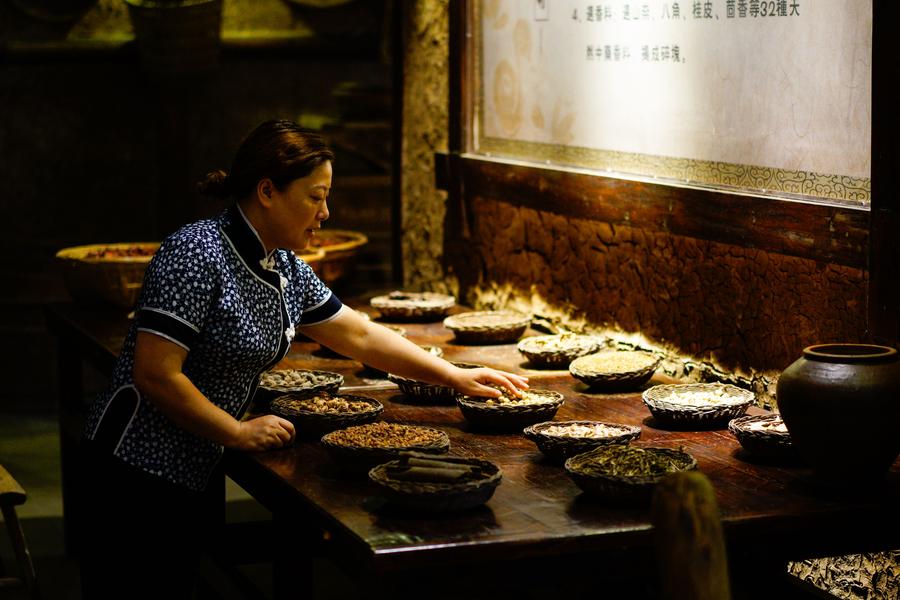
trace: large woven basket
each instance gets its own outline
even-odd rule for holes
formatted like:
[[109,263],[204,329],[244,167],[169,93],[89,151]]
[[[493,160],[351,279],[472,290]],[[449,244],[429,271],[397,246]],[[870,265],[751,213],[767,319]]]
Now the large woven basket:
[[375,399],[363,396],[343,394],[332,397],[346,400],[365,403],[370,406],[367,410],[358,412],[343,412],[339,413],[325,412],[319,412],[298,407],[296,401],[311,397],[307,395],[299,397],[292,394],[287,394],[274,399],[270,405],[271,412],[292,422],[297,430],[297,434],[308,437],[320,437],[329,432],[351,426],[374,422],[380,416],[384,409],[383,405]]
[[[456,398],[459,394],[455,389],[445,386],[423,382],[406,378],[393,374],[388,373],[388,380],[396,384],[402,393],[412,400],[425,404],[453,404]],[[484,365],[457,362],[453,362],[455,366],[468,369],[473,368],[479,368]]]
[[400,453],[412,451],[430,454],[443,454],[450,450],[450,440],[446,433],[437,429],[423,426],[408,426],[431,431],[436,434],[436,440],[432,442],[399,446],[388,446],[374,447],[340,443],[335,437],[341,429],[322,435],[321,442],[335,462],[346,471],[357,474],[366,472],[373,467],[399,457]]
[[55,255],[61,266],[66,287],[74,299],[86,303],[110,304],[125,309],[132,309],[138,300],[146,268],[160,244],[156,242],[138,242],[83,245],[61,249]]
[[483,472],[483,477],[478,479],[461,483],[438,483],[403,481],[392,478],[389,473],[389,468],[401,465],[402,459],[379,465],[369,471],[369,479],[380,487],[389,501],[405,508],[431,512],[444,512],[462,510],[481,505],[488,501],[502,480],[502,471],[497,465],[485,460],[472,458],[442,457],[440,461],[479,466]]
[[[660,355],[639,351],[616,351],[612,350],[583,356],[573,360],[569,366],[570,374],[597,391],[624,391],[638,389],[651,379],[662,359]],[[607,356],[611,362],[624,358],[635,361],[636,366],[625,370],[613,368],[606,369],[590,364],[598,361]]]
[[[597,473],[586,469],[585,464],[606,452],[613,451],[620,446],[602,446],[588,452],[571,457],[565,461],[565,469],[570,478],[587,494],[610,504],[619,505],[645,506],[650,503],[655,485],[670,473],[666,473],[656,476],[625,476]],[[682,450],[651,447],[645,447],[641,449],[670,458],[677,464],[676,470],[670,472],[693,470],[697,468],[697,463],[693,456]]]
[[[640,437],[642,427],[629,425],[593,421],[579,420],[577,421],[550,421],[538,423],[525,428],[523,432],[526,438],[534,442],[541,451],[552,460],[561,463],[573,456],[587,452],[598,447],[613,444],[626,444]],[[579,437],[564,435],[551,435],[546,432],[552,427],[579,426],[588,426],[601,425],[618,430],[610,436],[596,437]]]
[[791,442],[790,434],[786,431],[779,431],[771,429],[759,429],[758,425],[778,425],[783,423],[780,414],[770,414],[768,415],[742,416],[731,420],[728,425],[729,431],[733,434],[744,449],[752,456],[768,460],[790,462],[799,462],[799,456]]
[[593,353],[600,349],[602,342],[599,338],[595,336],[566,333],[554,335],[546,335],[527,337],[518,342],[517,349],[534,367],[565,368],[574,360],[581,356]]
[[541,399],[537,402],[524,404],[486,404],[490,398],[466,396],[461,396],[456,399],[457,404],[466,420],[477,428],[502,431],[513,430],[520,430],[524,427],[535,423],[552,419],[565,400],[561,393],[549,390],[538,390],[528,389],[524,393]]
[[515,311],[505,310],[495,311],[477,311],[461,313],[447,317],[443,322],[444,326],[453,331],[457,342],[472,344],[497,344],[514,342],[519,339],[528,327],[531,321],[531,316]]
[[310,242],[310,248],[325,250],[325,256],[318,264],[317,272],[319,276],[325,283],[333,284],[349,273],[355,263],[361,247],[368,243],[368,237],[359,231],[331,229],[325,228],[318,231],[316,235]]
[[[753,392],[729,384],[711,383],[697,383],[695,384],[670,384],[653,386],[643,392],[642,397],[653,417],[662,423],[677,426],[701,427],[706,428],[719,426],[723,427],[732,419],[742,416],[753,402],[755,397]],[[693,405],[678,401],[679,396],[686,398],[693,394],[709,394],[710,392],[722,396],[722,401],[708,404]]]
[[438,320],[446,316],[447,312],[456,304],[454,296],[430,292],[406,292],[396,291],[386,295],[373,297],[370,301],[370,305],[378,310],[384,319],[407,321],[427,321]]

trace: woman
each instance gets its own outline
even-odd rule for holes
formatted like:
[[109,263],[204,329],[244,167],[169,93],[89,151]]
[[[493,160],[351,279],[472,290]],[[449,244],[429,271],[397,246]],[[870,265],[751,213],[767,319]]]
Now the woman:
[[291,422],[272,415],[241,421],[256,388],[260,374],[276,365],[287,353],[297,328],[313,339],[342,354],[410,378],[447,385],[469,395],[499,396],[494,384],[514,391],[528,386],[524,377],[486,368],[464,370],[430,354],[395,333],[350,311],[290,249],[304,249],[329,216],[327,200],[331,188],[333,155],[319,136],[288,121],[267,121],[250,133],[237,151],[230,173],[212,172],[199,186],[203,193],[236,199],[236,203],[219,217],[187,225],[165,240],[148,268],[133,325],[126,338],[108,391],[94,404],[88,418],[84,447],[90,475],[82,575],[86,599],[126,590],[133,596],[189,597],[200,544],[208,541],[216,519],[215,498],[222,490],[208,490],[208,482],[224,448],[249,451],[271,450],[292,443],[295,433]]

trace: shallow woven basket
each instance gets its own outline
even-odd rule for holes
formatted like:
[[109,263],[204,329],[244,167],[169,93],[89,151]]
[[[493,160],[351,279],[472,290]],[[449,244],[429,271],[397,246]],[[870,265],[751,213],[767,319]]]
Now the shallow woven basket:
[[359,473],[364,473],[375,466],[397,458],[403,452],[415,451],[430,454],[443,454],[450,450],[450,440],[446,433],[438,429],[421,426],[413,426],[422,429],[426,429],[440,433],[438,439],[432,443],[403,446],[382,447],[376,448],[341,444],[333,441],[332,437],[336,432],[327,433],[321,438],[321,442],[335,462],[348,472]]
[[152,254],[145,256],[130,256],[99,258],[88,258],[90,254],[106,250],[116,251],[139,248],[146,252],[155,253],[161,244],[155,242],[140,242],[136,243],[119,243],[87,245],[65,248],[56,253],[56,258],[61,266],[66,287],[74,299],[86,303],[110,304],[125,309],[132,309],[137,302],[141,289],[145,271],[152,258]]
[[[678,426],[697,426],[701,427],[724,426],[729,420],[742,416],[753,402],[755,397],[753,392],[729,384],[709,383],[698,383],[694,384],[670,384],[653,386],[643,392],[642,397],[654,418],[663,423]],[[730,397],[727,402],[698,406],[693,406],[673,402],[672,398],[681,393],[713,391],[720,389]]]
[[310,242],[310,248],[316,249],[321,248],[325,253],[324,257],[318,264],[316,271],[320,278],[326,283],[333,283],[345,276],[354,265],[361,246],[369,243],[366,235],[358,231],[329,229],[319,230]]
[[[402,393],[410,398],[423,403],[434,404],[453,404],[456,398],[459,394],[455,389],[445,386],[437,385],[406,378],[393,374],[388,373],[388,380],[396,384]],[[454,365],[461,368],[479,368],[484,365],[467,363],[453,362]]]
[[728,425],[728,429],[737,439],[743,448],[750,454],[756,457],[765,459],[794,462],[799,460],[799,456],[791,442],[790,434],[786,432],[751,430],[750,426],[755,423],[781,421],[781,417],[778,413],[768,415],[742,416],[731,420]]
[[319,412],[297,408],[292,404],[295,400],[310,397],[306,395],[299,397],[293,394],[287,394],[274,399],[270,405],[271,412],[290,421],[295,425],[298,435],[319,437],[329,432],[351,426],[374,422],[380,416],[384,409],[383,405],[375,399],[364,396],[341,394],[333,397],[354,401],[363,402],[371,406],[369,410],[352,413],[331,413]]
[[465,312],[447,317],[443,322],[444,326],[454,332],[457,342],[476,344],[495,344],[515,342],[527,329],[531,320],[531,316],[515,311],[499,310],[497,311],[485,311]]
[[[669,473],[653,477],[634,477],[590,474],[583,471],[582,466],[593,457],[610,447],[602,446],[588,452],[571,457],[565,461],[565,470],[570,477],[586,494],[612,504],[619,505],[645,506],[650,503],[655,485]],[[643,447],[642,449],[670,456],[679,462],[678,472],[697,469],[697,463],[693,456],[683,450],[649,447]]]
[[254,412],[267,412],[272,401],[277,397],[289,394],[295,397],[306,397],[325,392],[325,393],[336,394],[344,381],[344,377],[340,374],[328,371],[295,369],[277,370],[280,371],[293,371],[316,376],[323,381],[314,385],[292,386],[267,386],[260,384],[254,396],[252,406]]
[[[523,432],[524,436],[535,443],[540,450],[553,461],[562,462],[573,456],[587,452],[595,448],[612,444],[626,444],[640,437],[642,427],[613,423],[582,420],[578,421],[550,421],[538,423],[525,428]],[[578,437],[551,435],[544,432],[551,426],[578,425],[596,425],[598,424],[619,429],[620,433],[606,437]]]
[[481,505],[488,501],[502,480],[502,471],[497,465],[485,460],[473,458],[457,458],[445,457],[443,461],[479,465],[486,474],[485,478],[461,483],[435,483],[402,481],[391,478],[388,474],[388,468],[399,465],[401,461],[394,461],[376,466],[369,471],[369,479],[382,488],[389,501],[405,508],[431,512],[442,512],[462,510]]
[[564,402],[564,398],[561,393],[549,390],[536,390],[530,389],[526,392],[546,398],[546,402],[524,404],[518,405],[486,404],[487,398],[481,397],[463,396],[457,397],[456,402],[466,420],[475,427],[494,430],[508,430],[515,429],[520,430],[524,427],[535,423],[552,419],[559,408]]
[[[439,357],[443,357],[443,351],[440,347],[428,345],[420,345],[420,347],[428,352],[433,355]],[[384,371],[367,364],[363,364],[363,367],[367,370],[373,375],[376,375],[380,377],[386,377],[388,374]]]
[[451,308],[455,306],[456,302],[454,297],[450,295],[428,292],[392,292],[391,294],[373,297],[370,301],[370,305],[378,310],[383,318],[391,320],[400,320],[421,321],[438,320],[444,317]]
[[[643,367],[628,371],[600,371],[587,365],[588,359],[595,355],[586,355],[573,360],[569,366],[569,373],[595,390],[618,391],[633,390],[639,388],[651,379],[663,357],[648,352],[636,351],[625,351],[634,354],[645,355],[648,359],[647,364]],[[609,355],[616,354],[616,351],[609,351]]]
[[602,341],[595,336],[570,334],[558,334],[527,337],[518,342],[517,349],[535,367],[546,367],[565,368],[578,357],[596,352],[601,346]]

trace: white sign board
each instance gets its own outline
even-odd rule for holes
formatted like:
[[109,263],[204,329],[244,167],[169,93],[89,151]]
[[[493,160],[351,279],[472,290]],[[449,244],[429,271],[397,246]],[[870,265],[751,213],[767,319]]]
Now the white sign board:
[[747,192],[868,203],[870,191],[872,0],[737,0],[673,1],[483,0],[475,5],[479,81],[476,104],[475,151],[709,186],[740,189]]

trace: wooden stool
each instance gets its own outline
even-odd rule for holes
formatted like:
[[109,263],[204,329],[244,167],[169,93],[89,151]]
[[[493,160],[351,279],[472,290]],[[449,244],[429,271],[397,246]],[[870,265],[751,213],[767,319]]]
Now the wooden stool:
[[[0,577],[0,589],[11,587],[20,587],[24,585],[30,598],[36,599],[40,597],[33,564],[16,511],[15,506],[23,504],[27,498],[25,491],[8,472],[4,467],[0,464],[0,510],[11,540],[18,564],[23,576],[18,578],[12,577]],[[2,563],[0,563],[0,575],[4,575],[2,568]]]

